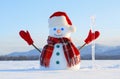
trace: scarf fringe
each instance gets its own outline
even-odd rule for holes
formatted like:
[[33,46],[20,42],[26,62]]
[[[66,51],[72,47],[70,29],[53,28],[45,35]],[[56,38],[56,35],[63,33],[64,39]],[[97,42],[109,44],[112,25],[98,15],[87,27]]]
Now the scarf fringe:
[[70,67],[76,65],[80,63],[80,54],[79,56],[71,58],[68,65]]

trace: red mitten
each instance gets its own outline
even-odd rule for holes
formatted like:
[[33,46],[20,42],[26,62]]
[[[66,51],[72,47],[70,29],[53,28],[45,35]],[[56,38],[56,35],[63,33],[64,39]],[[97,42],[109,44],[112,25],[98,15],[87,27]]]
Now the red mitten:
[[95,31],[93,34],[91,30],[90,29],[88,37],[85,39],[85,43],[88,44],[99,37],[100,33],[99,31]]
[[33,41],[28,31],[24,32],[26,31],[22,30],[19,32],[19,34],[29,45],[33,44]]

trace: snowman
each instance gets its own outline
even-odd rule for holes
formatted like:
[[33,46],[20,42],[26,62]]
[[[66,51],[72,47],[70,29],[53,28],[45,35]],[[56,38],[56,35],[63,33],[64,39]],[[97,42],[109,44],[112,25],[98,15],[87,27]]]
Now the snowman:
[[[48,22],[49,26],[49,35],[47,40],[47,44],[43,47],[42,51],[41,51],[33,44],[33,40],[32,40],[28,31],[26,32],[22,30],[21,32],[20,30],[20,35],[29,45],[33,45],[39,52],[41,52],[40,59],[40,61],[41,69],[54,70],[64,70],[62,69],[78,70],[80,67],[80,52],[75,46],[72,41],[70,36],[72,35],[70,34],[76,31],[76,28],[73,26],[71,21],[65,12],[58,11],[58,12],[53,13],[49,18]],[[91,32],[91,29],[88,36],[85,40],[85,44],[82,46],[86,46],[84,45],[88,44],[99,36],[99,32],[97,31],[94,33]],[[95,38],[92,37],[95,36]]]

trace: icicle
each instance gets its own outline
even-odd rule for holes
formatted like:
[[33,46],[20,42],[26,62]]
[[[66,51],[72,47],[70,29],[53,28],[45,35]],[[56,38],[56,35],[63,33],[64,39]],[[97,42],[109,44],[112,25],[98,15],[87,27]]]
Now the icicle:
[[[91,50],[92,48],[92,67],[93,69],[96,68],[95,61],[95,41],[92,41]],[[91,26],[90,27],[92,31],[92,33],[94,33],[95,27],[95,16],[91,16],[90,19],[91,17]],[[95,39],[95,36],[94,37]]]

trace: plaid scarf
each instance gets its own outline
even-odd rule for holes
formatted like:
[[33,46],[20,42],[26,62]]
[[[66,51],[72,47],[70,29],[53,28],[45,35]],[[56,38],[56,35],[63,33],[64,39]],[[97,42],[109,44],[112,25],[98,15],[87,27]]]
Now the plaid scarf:
[[49,35],[47,42],[48,44],[44,46],[44,47],[41,54],[40,58],[40,62],[41,66],[49,67],[50,60],[54,49],[54,45],[57,43],[62,43],[65,57],[66,58],[68,67],[74,66],[75,65],[79,63],[80,61],[80,54],[78,50],[71,41],[70,39],[66,38],[62,37],[64,38],[58,38],[50,37]]

